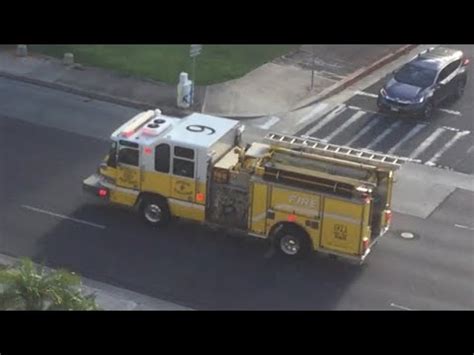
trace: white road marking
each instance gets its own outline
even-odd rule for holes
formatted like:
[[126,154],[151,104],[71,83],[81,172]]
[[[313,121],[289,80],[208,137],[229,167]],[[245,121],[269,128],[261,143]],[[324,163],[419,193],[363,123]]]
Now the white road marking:
[[458,111],[451,110],[440,108],[437,109],[437,110],[445,113],[452,114],[450,115],[462,116],[462,114]]
[[327,124],[341,113],[347,109],[348,108],[344,105],[340,105],[340,106],[335,109],[335,110],[331,112],[325,117],[315,126],[306,133],[306,135],[310,136]]
[[459,228],[466,229],[474,231],[474,228],[467,226],[456,224],[454,226]]
[[441,156],[462,137],[470,133],[470,131],[460,131],[455,134],[455,136],[450,139],[446,145],[433,156],[430,160],[425,163],[425,165],[434,166],[436,165],[436,163]]
[[315,105],[313,109],[306,115],[301,118],[297,123],[296,125],[299,125],[314,117],[318,112],[320,112],[328,106],[328,104],[326,103],[320,103],[316,105]]
[[424,151],[445,131],[444,129],[440,127],[435,130],[428,138],[424,140],[421,144],[410,156],[410,158],[415,158],[421,154]]
[[354,115],[350,117],[347,121],[335,130],[330,134],[323,139],[329,141],[332,139],[349,126],[361,117],[367,113],[363,111],[357,111]]
[[396,308],[403,310],[411,311],[413,309],[411,309],[407,307],[401,306],[394,303],[391,303],[390,306]]
[[349,109],[360,111],[363,111],[363,109],[357,106],[348,106]]
[[413,137],[420,131],[427,126],[425,125],[427,124],[417,124],[413,129],[394,146],[388,151],[388,154],[392,154],[400,147],[406,142]]
[[386,129],[373,140],[369,145],[364,148],[368,149],[371,149],[375,146],[387,136],[394,130],[398,128],[402,123],[402,121],[397,121],[393,123]]
[[23,208],[37,212],[60,218],[70,220],[79,223],[102,229],[106,229],[106,226],[97,224],[90,222],[78,219],[73,218],[63,215],[59,214],[49,211],[25,205],[22,205]]
[[358,95],[365,96],[373,98],[378,98],[378,95],[376,94],[374,94],[362,91],[357,91],[356,94]]
[[281,120],[279,119],[281,118],[274,116],[272,116],[263,124],[256,126],[262,129],[268,129],[274,125]]
[[348,142],[344,145],[350,146],[352,144],[365,134],[377,124],[380,120],[380,118],[376,117],[378,118],[375,118],[366,126],[361,130]]

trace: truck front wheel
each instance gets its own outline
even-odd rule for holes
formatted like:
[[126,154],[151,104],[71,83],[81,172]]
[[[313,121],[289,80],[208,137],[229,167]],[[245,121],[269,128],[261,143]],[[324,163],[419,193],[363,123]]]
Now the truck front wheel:
[[140,211],[143,218],[147,224],[154,226],[163,226],[169,223],[170,219],[170,214],[168,206],[164,199],[145,197],[143,200],[140,207]]

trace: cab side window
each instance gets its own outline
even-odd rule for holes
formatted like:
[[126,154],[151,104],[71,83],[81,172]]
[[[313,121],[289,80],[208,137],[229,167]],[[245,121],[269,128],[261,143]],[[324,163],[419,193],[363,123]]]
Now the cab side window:
[[159,172],[168,173],[169,173],[170,167],[170,146],[167,144],[159,144],[155,149],[155,170]]
[[121,148],[119,152],[118,158],[118,162],[124,164],[135,166],[139,166],[139,152],[137,149],[125,148]]
[[195,153],[193,149],[186,148],[177,146],[174,147],[173,170],[173,174],[179,176],[190,178],[194,178],[195,163],[194,159],[195,157]]

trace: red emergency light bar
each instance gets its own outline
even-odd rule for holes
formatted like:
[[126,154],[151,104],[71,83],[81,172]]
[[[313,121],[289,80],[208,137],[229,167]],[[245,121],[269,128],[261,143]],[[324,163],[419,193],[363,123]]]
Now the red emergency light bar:
[[138,130],[155,116],[155,112],[153,111],[148,111],[140,114],[127,125],[121,133],[121,136],[128,138],[137,132]]

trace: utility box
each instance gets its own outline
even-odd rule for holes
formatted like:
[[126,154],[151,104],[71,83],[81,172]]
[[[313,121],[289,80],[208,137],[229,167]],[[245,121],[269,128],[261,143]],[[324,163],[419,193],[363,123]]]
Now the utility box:
[[179,77],[179,82],[177,88],[177,106],[181,108],[189,108],[193,104],[192,100],[192,96],[193,82],[188,79],[188,73],[182,72]]

